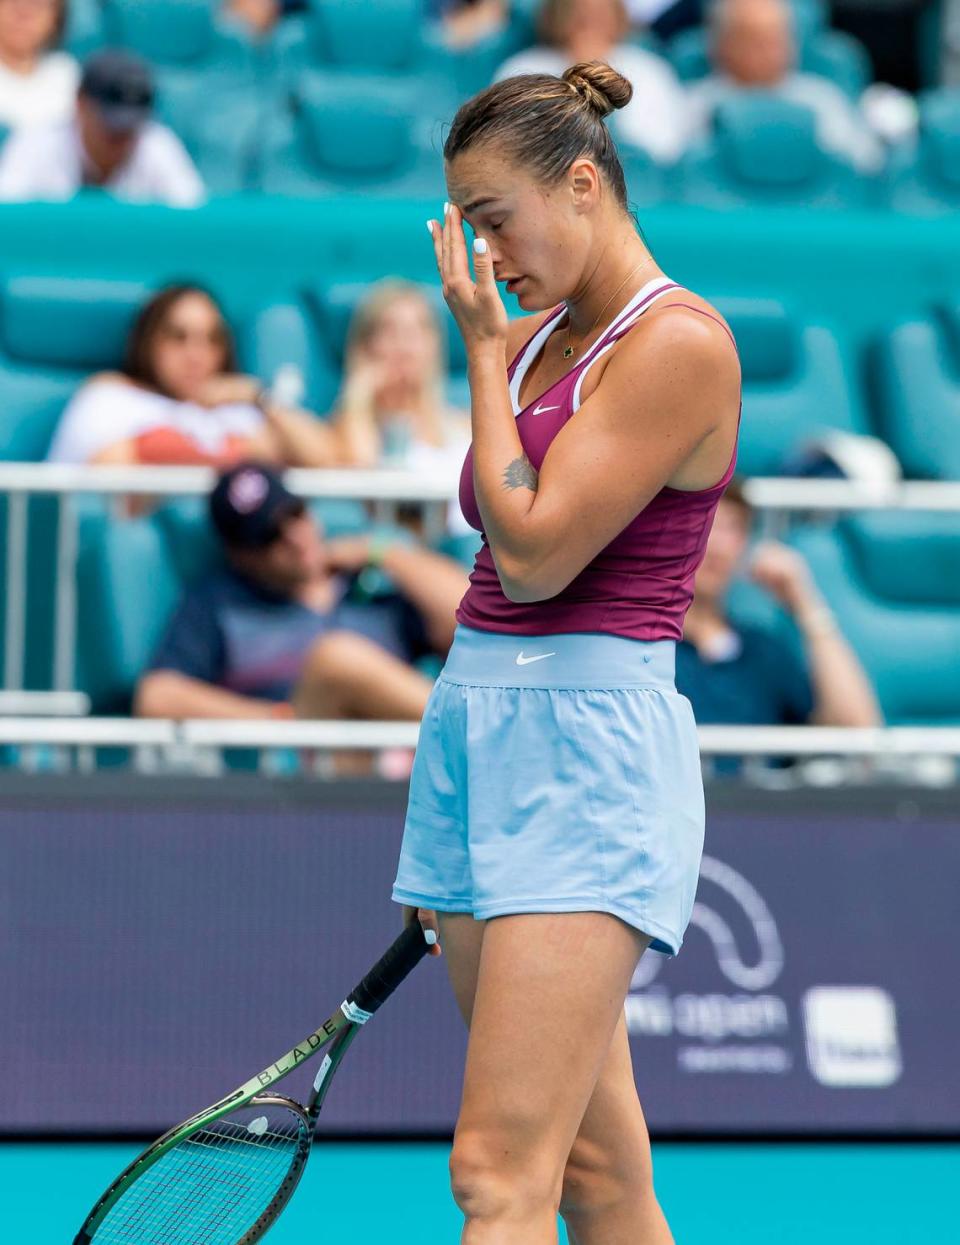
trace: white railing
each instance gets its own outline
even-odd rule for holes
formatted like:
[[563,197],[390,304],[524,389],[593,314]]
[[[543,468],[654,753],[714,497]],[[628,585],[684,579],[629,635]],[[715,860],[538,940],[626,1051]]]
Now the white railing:
[[[108,498],[196,496],[206,495],[216,478],[212,469],[197,467],[128,467],[0,463],[0,493],[7,496],[6,589],[3,616],[5,651],[2,688],[11,692],[23,687],[26,640],[25,594],[28,548],[29,498],[41,494],[58,499],[57,545],[55,558],[53,690],[71,692],[75,685],[77,521],[74,499],[85,494]],[[960,513],[960,483],[916,482],[866,484],[843,481],[754,478],[745,483],[747,498],[761,513],[765,530],[771,534],[794,514],[814,512],[827,516],[854,511],[885,509]],[[307,499],[347,498],[371,503],[375,522],[392,521],[399,503],[422,503],[427,536],[437,536],[445,529],[447,505],[456,494],[457,479],[400,470],[291,470],[285,476],[291,489]]]
[[[49,769],[90,771],[97,768],[97,748],[127,749],[132,768],[138,772],[218,775],[223,769],[223,750],[241,748],[257,751],[261,772],[279,772],[270,759],[295,754],[295,773],[328,776],[336,772],[321,763],[332,754],[346,750],[414,749],[418,740],[419,722],[333,720],[289,722],[104,718],[56,719],[36,718],[0,719],[0,746],[15,750],[5,761],[25,770]],[[715,758],[744,758],[746,779],[768,785],[831,785],[905,780],[950,787],[960,781],[960,728],[944,727],[860,728],[700,726],[698,743],[708,776]],[[803,763],[789,775],[765,766],[768,758],[788,758]]]

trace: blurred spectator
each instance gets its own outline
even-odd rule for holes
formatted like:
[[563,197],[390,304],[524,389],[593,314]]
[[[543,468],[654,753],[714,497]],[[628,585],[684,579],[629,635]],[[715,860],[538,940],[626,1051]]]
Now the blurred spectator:
[[[445,398],[444,340],[435,308],[415,284],[390,279],[376,284],[357,308],[348,333],[344,382],[332,424],[347,464],[359,467],[395,467],[444,475],[457,481],[471,437],[470,416],[450,406]],[[449,521],[452,531],[469,531],[455,503],[450,510]]]
[[[0,152],[0,201],[67,200],[85,187],[100,188],[126,200],[192,207],[203,201],[204,186],[185,148],[170,129],[152,120],[154,85],[148,64],[129,52],[109,49],[94,53],[84,65],[72,119],[15,132]],[[0,0],[0,7],[11,1]]]
[[[315,517],[270,468],[247,462],[224,474],[210,496],[210,515],[226,555],[226,568],[187,592],[135,694],[135,711],[142,716],[240,718],[302,717],[419,720],[433,683],[410,663],[427,654],[445,655],[453,638],[455,609],[468,583],[465,570],[449,558],[374,535],[326,540]],[[371,565],[380,568],[395,590],[372,598],[362,590],[362,571]]]
[[289,464],[329,465],[339,459],[335,436],[323,422],[304,411],[287,410],[273,403],[256,378],[238,374],[232,333],[211,293],[196,285],[174,285],[159,292],[140,311],[128,340],[123,372],[96,375],[85,384],[66,407],[48,454],[50,461],[127,464],[227,464],[244,457],[255,456]]
[[500,32],[506,27],[509,17],[509,0],[428,0],[427,11],[429,17],[440,21],[444,40],[451,49],[466,49]]
[[[705,555],[696,577],[694,599],[686,618],[683,641],[677,647],[677,688],[691,700],[697,720],[702,723],[766,725],[802,724],[866,727],[882,725],[882,717],[869,680],[817,588],[802,557],[789,547],[770,541],[756,546],[745,568],[752,513],[736,481],[728,489],[717,510]],[[787,639],[768,627],[733,625],[725,614],[725,599],[734,577],[743,569],[787,611],[799,630],[803,660]]]
[[629,105],[616,113],[616,132],[623,141],[643,149],[659,162],[672,162],[679,158],[686,143],[684,92],[671,66],[658,55],[626,42],[630,24],[623,0],[545,0],[539,15],[540,45],[509,58],[496,73],[496,80],[526,74],[560,75],[572,64],[596,59],[609,63],[632,83],[634,93]]
[[752,90],[768,91],[812,110],[816,116],[819,141],[823,148],[845,158],[863,172],[877,171],[883,162],[883,148],[857,108],[837,85],[822,76],[798,72],[792,9],[786,0],[716,0],[710,11],[711,54],[715,73],[689,87],[688,102],[691,138],[700,139],[708,136],[716,107],[736,93]]
[[79,69],[73,56],[55,49],[62,35],[66,17],[66,0],[0,0],[0,127],[14,129],[21,126],[51,124],[66,121],[72,116],[78,87]]
[[308,0],[224,0],[222,12],[227,21],[237,24],[251,36],[257,39],[264,38],[271,34],[280,20],[286,16],[304,11],[309,7]]

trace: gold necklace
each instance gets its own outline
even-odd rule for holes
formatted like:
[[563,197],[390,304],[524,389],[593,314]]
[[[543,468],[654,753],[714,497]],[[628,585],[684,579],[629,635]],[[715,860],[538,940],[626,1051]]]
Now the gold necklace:
[[[590,328],[581,341],[581,347],[586,338],[593,332],[607,308],[619,292],[627,283],[644,265],[652,260],[652,256],[647,256],[627,275],[606,302]],[[571,328],[569,321],[569,310],[568,312],[567,344],[563,350],[563,359],[569,359],[577,348],[570,344]]]

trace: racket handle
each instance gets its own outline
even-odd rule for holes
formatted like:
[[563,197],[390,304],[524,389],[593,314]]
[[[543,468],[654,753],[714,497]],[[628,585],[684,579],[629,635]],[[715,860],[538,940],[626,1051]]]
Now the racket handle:
[[425,955],[429,945],[419,922],[414,920],[402,933],[347,997],[346,1003],[372,1015],[396,989]]

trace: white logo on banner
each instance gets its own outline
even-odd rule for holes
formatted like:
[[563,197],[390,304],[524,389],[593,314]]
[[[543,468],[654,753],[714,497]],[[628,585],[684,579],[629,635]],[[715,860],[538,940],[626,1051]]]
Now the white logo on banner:
[[626,1006],[628,1030],[636,1035],[686,1038],[693,1044],[681,1045],[677,1051],[678,1066],[686,1073],[724,1073],[783,1074],[791,1070],[793,1060],[790,1050],[779,1043],[789,1036],[789,1014],[785,999],[768,991],[781,974],[784,964],[784,951],[775,920],[758,889],[739,872],[716,858],[703,856],[700,877],[722,892],[722,898],[742,915],[745,938],[753,953],[744,952],[728,919],[708,903],[699,899],[693,906],[690,924],[706,936],[720,972],[738,992],[699,994],[685,992],[672,996],[665,987],[654,983],[665,963],[664,956],[645,954],[636,968]]
[[886,1087],[899,1079],[902,1069],[894,1000],[888,992],[878,987],[858,986],[816,986],[805,992],[803,1003],[807,1057],[811,1073],[821,1084],[838,1087]]

